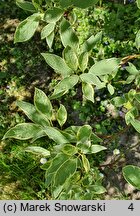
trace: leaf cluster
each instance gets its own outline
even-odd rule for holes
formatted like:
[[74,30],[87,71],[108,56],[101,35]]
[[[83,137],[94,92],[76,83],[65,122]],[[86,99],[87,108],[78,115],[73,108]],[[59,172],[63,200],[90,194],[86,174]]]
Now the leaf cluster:
[[[51,149],[47,149],[37,146],[33,146],[27,147],[26,151],[41,155],[48,160],[41,167],[45,172],[45,184],[53,199],[94,199],[96,195],[103,194],[106,190],[101,184],[101,179],[99,171],[96,167],[92,166],[89,160],[89,155],[95,154],[107,149],[99,143],[102,141],[93,131],[90,125],[76,126],[72,126],[62,129],[67,119],[67,111],[64,105],[60,104],[59,109],[55,110],[52,105],[51,100],[59,98],[66,94],[78,84],[82,84],[83,101],[88,100],[94,105],[95,90],[106,88],[112,97],[110,102],[116,107],[125,107],[127,111],[125,115],[125,120],[127,125],[131,125],[140,134],[139,108],[140,98],[139,90],[140,86],[140,73],[136,66],[129,61],[135,58],[140,58],[139,54],[128,56],[122,59],[114,57],[114,58],[103,59],[99,61],[92,56],[92,51],[95,45],[101,41],[102,36],[102,32],[92,35],[81,44],[72,24],[76,21],[74,12],[71,20],[68,15],[72,13],[74,7],[85,9],[96,4],[98,0],[83,1],[79,0],[51,0],[47,1],[39,0],[26,1],[22,0],[15,1],[19,7],[34,14],[32,14],[20,23],[16,30],[14,41],[15,43],[24,42],[31,39],[37,30],[41,21],[45,24],[41,31],[41,40],[46,39],[47,44],[51,52],[42,53],[42,55],[48,65],[59,75],[61,80],[54,88],[53,93],[48,96],[41,90],[36,87],[34,95],[34,105],[23,101],[18,101],[17,104],[22,111],[27,115],[31,122],[18,124],[6,132],[3,139],[9,138],[13,138],[21,140],[26,140],[30,139],[33,142],[42,137],[53,140],[54,144]],[[115,93],[115,88],[113,85],[113,81],[124,65],[128,65],[125,68],[128,74],[127,79],[122,82],[126,85],[132,83],[134,87],[129,92],[124,93],[122,97],[118,96],[113,97]],[[138,179],[140,171],[138,167],[134,167],[130,165],[123,168],[123,175],[126,180],[137,188],[140,188]],[[61,56],[52,53],[52,47],[54,40],[56,31],[59,31],[61,41],[64,48]],[[140,47],[140,30],[136,34],[135,45],[138,51]],[[54,126],[54,121],[58,122],[60,129]],[[137,5],[140,9],[140,1],[137,0]]]

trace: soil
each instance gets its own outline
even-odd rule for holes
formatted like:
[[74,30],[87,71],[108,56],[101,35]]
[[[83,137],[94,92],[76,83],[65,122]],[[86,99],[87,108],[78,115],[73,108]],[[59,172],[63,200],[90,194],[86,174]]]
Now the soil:
[[[118,161],[117,166],[112,168],[107,166],[107,164],[110,164],[114,162],[114,156],[110,155],[106,156],[106,161],[101,165],[105,165],[105,169],[104,167],[103,171],[105,174],[105,182],[104,182],[106,189],[107,187],[107,192],[105,196],[105,200],[109,200],[120,197],[126,197],[126,199],[135,200],[140,200],[140,191],[135,188],[126,182],[122,174],[122,167],[126,165],[132,165],[139,166],[140,168],[140,147],[139,136],[135,134],[134,135],[125,133],[127,134],[120,135],[122,136],[119,139],[119,145],[123,147],[124,151],[124,156]],[[116,157],[115,161],[118,158]]]

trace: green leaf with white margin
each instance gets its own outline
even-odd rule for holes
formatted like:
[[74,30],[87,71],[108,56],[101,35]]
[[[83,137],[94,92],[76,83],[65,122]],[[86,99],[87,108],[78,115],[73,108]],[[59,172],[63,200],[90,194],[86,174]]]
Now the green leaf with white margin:
[[[69,143],[76,143],[77,141],[77,134],[78,130],[80,127],[81,126],[71,126],[69,127],[64,130],[63,131],[64,134],[67,138],[68,136],[68,140],[71,142]],[[76,127],[77,129],[74,128]]]
[[25,151],[28,152],[35,154],[44,156],[45,157],[51,156],[50,155],[50,151],[47,150],[47,149],[37,146],[27,146],[29,147],[25,148]]
[[90,170],[90,165],[89,161],[84,154],[83,156],[82,154],[82,160],[83,166],[85,170],[85,171],[87,174]]
[[131,122],[130,122],[137,132],[140,133],[140,121],[136,119],[132,119]]
[[50,167],[52,160],[48,160],[39,167],[43,170],[46,170]]
[[37,88],[35,88],[34,101],[35,106],[37,110],[43,114],[49,119],[53,118],[52,117],[52,109],[53,111],[52,105],[49,99],[43,91]]
[[88,83],[82,83],[82,87],[83,97],[88,100],[89,100],[94,103],[94,89],[92,85]]
[[85,126],[81,126],[78,131],[77,134],[77,139],[78,141],[83,143],[90,139],[91,133],[92,133],[92,129],[90,125],[83,125]]
[[[58,153],[52,160],[50,166],[48,167],[47,168],[45,175],[45,186],[48,187],[49,187],[52,182],[53,184],[53,179],[56,172],[63,163],[69,159],[69,156],[63,153]],[[44,167],[47,165],[43,166]]]
[[20,42],[24,42],[29,40],[34,34],[36,30],[37,29],[39,24],[39,19],[40,21],[41,17],[39,13],[36,13],[30,16],[26,19],[20,23],[16,29],[16,31],[14,37],[14,43]]
[[[32,0],[32,2],[34,6],[37,10],[42,11],[42,6],[43,0]],[[48,2],[49,1],[51,0],[47,0],[47,4]]]
[[135,75],[131,75],[129,76],[128,76],[125,82],[126,84],[130,84],[131,83],[135,80],[136,76]]
[[107,88],[110,94],[113,95],[114,93],[114,87],[109,83],[107,86]]
[[89,56],[88,57],[88,52],[84,52],[82,53],[81,53],[78,60],[79,62],[79,67],[82,72],[83,72],[87,69]]
[[62,16],[64,11],[62,9],[55,7],[51,8],[53,9],[49,9],[45,12],[44,16],[44,20],[49,23],[55,23],[60,20],[60,19]]
[[78,149],[74,146],[70,144],[65,144],[61,151],[65,154],[66,154],[71,156],[77,153],[78,151]]
[[88,40],[87,40],[83,43],[82,48],[83,52],[88,52],[93,49],[97,42],[101,41],[102,35],[102,31],[98,33],[94,36],[93,34]]
[[129,66],[128,65],[125,69],[132,75],[136,75],[140,74],[139,70],[137,70],[137,69],[132,63],[128,62]]
[[135,44],[136,42],[136,47],[139,51],[140,45],[140,30],[139,30],[136,35]]
[[140,103],[140,93],[136,93],[135,95],[135,99],[139,102],[137,103]]
[[77,36],[71,26],[69,22],[64,18],[63,19],[61,22],[60,27],[60,36],[62,43],[64,47],[69,46],[73,48],[73,49],[77,49],[79,45],[79,40]]
[[32,138],[31,143],[32,143],[38,139],[43,137],[47,135],[46,134],[43,129],[40,131]]
[[[64,90],[57,92],[57,90],[56,92],[54,88],[54,92],[50,97],[49,96],[50,100],[58,98],[62,96],[68,92]],[[64,79],[65,79],[65,78],[64,77]]]
[[67,111],[65,107],[61,104],[59,109],[58,109],[56,117],[58,122],[61,127],[64,125],[67,119]]
[[17,101],[17,104],[20,108],[26,115],[29,119],[35,123],[40,125],[44,127],[46,126],[50,126],[50,123],[47,117],[43,115],[39,112],[37,111],[35,106],[27,102],[21,101]]
[[128,100],[131,102],[133,102],[134,99],[136,94],[136,90],[135,89],[131,89],[127,94]]
[[53,44],[54,38],[55,34],[54,36],[54,31],[52,32],[46,37],[46,41],[50,49],[51,49]]
[[46,53],[41,53],[41,54],[44,58],[48,65],[54,69],[56,73],[58,73],[62,75],[64,77],[66,77],[72,74],[73,73],[72,69],[69,68],[65,62],[61,57],[54,54]]
[[137,6],[140,10],[140,0],[136,0]]
[[51,189],[51,198],[54,200],[60,199],[59,195],[60,197],[61,195],[63,192],[62,192],[64,185],[60,185],[56,187],[52,186]]
[[24,10],[29,11],[34,13],[35,11],[36,13],[36,9],[32,3],[28,1],[20,0],[16,0],[16,4],[21,8]]
[[50,23],[48,24],[42,29],[41,34],[41,39],[43,39],[50,35],[54,30],[55,26],[55,23]]
[[[76,137],[77,133],[81,126],[71,126],[65,129],[65,131],[68,131],[68,133],[70,132],[70,133],[72,132],[73,134],[75,134]],[[72,131],[70,132],[70,131]]]
[[131,123],[132,119],[133,121],[135,117],[134,116],[131,110],[129,110],[125,115],[125,120],[127,125]]
[[84,73],[80,75],[80,77],[82,81],[83,82],[93,85],[94,85],[99,89],[104,88],[105,87],[105,83],[100,81],[100,80],[96,75],[88,73]]
[[76,71],[78,67],[78,59],[76,53],[73,48],[72,48],[69,46],[68,46],[64,49],[63,53],[64,59],[66,63],[72,70]]
[[47,136],[58,144],[62,144],[69,143],[69,142],[65,136],[60,132],[61,131],[53,127],[52,127],[47,126],[43,129]]
[[68,129],[64,130],[63,129],[62,133],[69,141],[69,143],[76,143],[77,139],[76,141],[76,137],[74,133],[70,130],[66,130]]
[[90,149],[90,152],[88,153],[97,153],[107,149],[107,148],[101,145],[92,145]]
[[125,97],[121,97],[117,96],[118,97],[113,97],[115,98],[111,99],[111,103],[116,107],[120,107],[124,105],[127,101]]
[[85,152],[91,145],[91,143],[90,138],[92,133],[92,129],[90,125],[84,125],[82,126],[81,126],[77,132],[77,147],[81,149],[81,150]]
[[78,83],[79,77],[78,75],[73,75],[69,77],[64,78],[62,81],[61,81],[55,86],[53,94],[50,96],[50,99],[54,99],[60,97],[66,93],[67,93],[69,89],[71,89]]
[[5,134],[3,138],[4,139],[8,138],[12,138],[22,140],[27,140],[33,138],[36,134],[42,130],[42,129],[39,125],[31,123],[20,123],[22,124],[18,124],[14,127],[8,130]]
[[140,84],[140,75],[138,75],[135,80],[134,84],[137,86],[139,86]]
[[100,61],[96,63],[90,68],[89,73],[93,73],[91,74],[99,76],[103,75],[112,74],[112,73],[117,71],[119,67],[120,61],[118,58],[112,58],[108,59],[105,59]]
[[88,153],[91,146],[91,141],[89,140],[85,141],[84,143],[79,141],[80,142],[77,142],[76,146],[80,151],[81,153],[86,154]]
[[123,171],[123,175],[126,181],[130,184],[136,188],[140,190],[140,168],[138,166],[128,165],[124,167],[123,166],[122,173]]
[[69,159],[62,164],[60,166],[57,170],[54,176],[54,182],[53,186],[56,187],[60,186],[58,185],[63,185],[66,181],[67,180],[71,177],[73,176],[76,171],[77,167],[77,158],[71,158]]
[[88,188],[89,191],[92,191],[93,194],[102,194],[106,192],[106,190],[103,186],[99,185],[89,185]]

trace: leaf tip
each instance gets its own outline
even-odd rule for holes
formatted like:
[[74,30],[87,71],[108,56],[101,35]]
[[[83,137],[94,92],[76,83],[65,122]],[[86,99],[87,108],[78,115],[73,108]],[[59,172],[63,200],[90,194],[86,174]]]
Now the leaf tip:
[[3,141],[5,138],[5,134],[2,138]]

